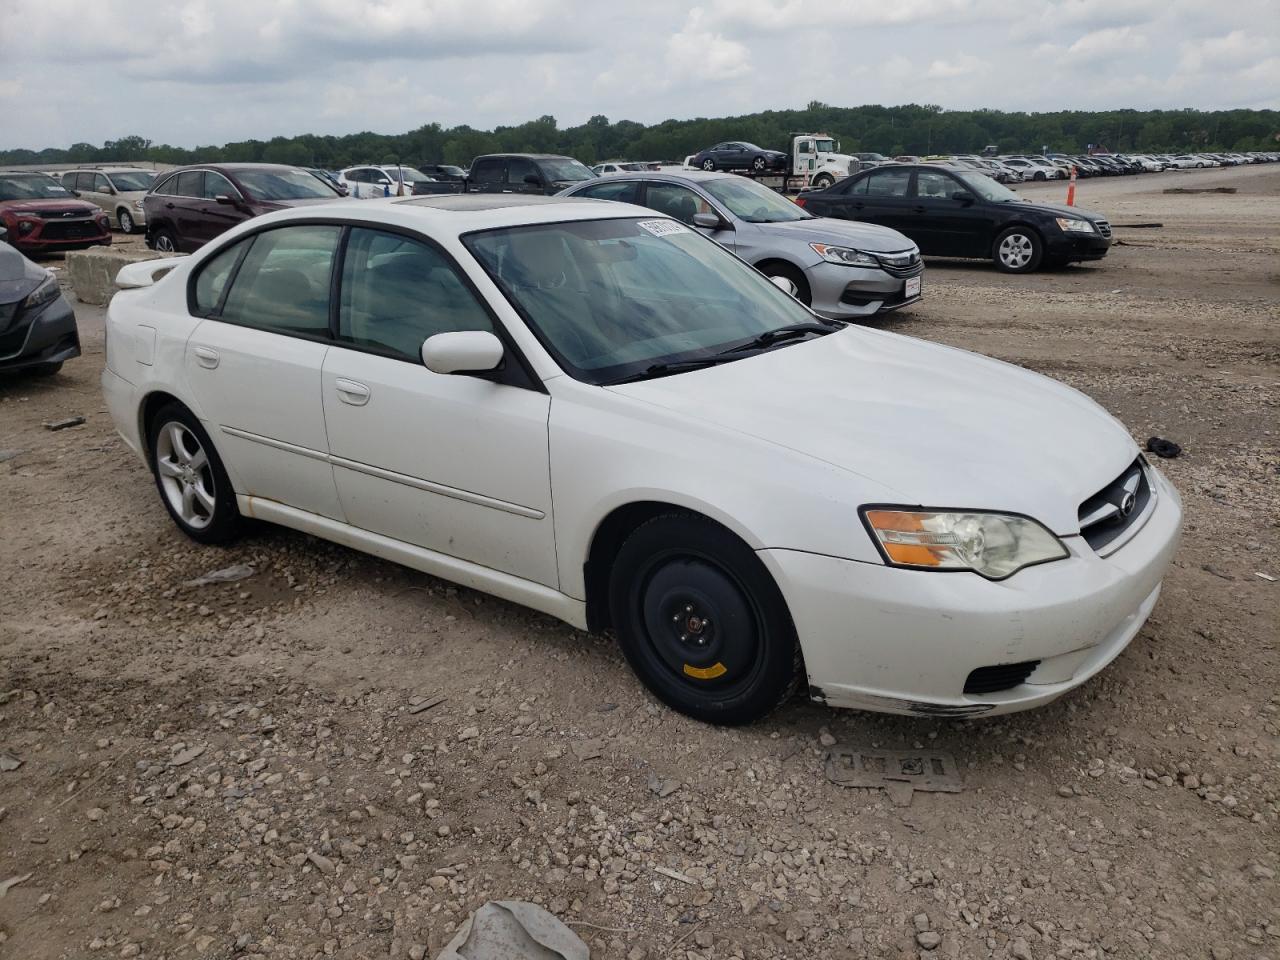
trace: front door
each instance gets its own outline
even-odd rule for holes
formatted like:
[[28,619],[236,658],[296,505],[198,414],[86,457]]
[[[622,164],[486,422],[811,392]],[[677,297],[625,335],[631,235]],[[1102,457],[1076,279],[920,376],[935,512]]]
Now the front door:
[[[914,212],[915,222],[910,234],[925,255],[966,256],[975,245],[975,234],[980,226],[980,217],[975,215],[975,197],[971,191],[947,172],[919,170],[916,175]],[[955,199],[957,194],[968,195],[969,201]]]
[[[509,157],[507,163],[507,190],[516,193],[541,194],[546,193],[541,173],[535,163],[525,157]],[[534,178],[534,182],[529,182],[528,178]]]
[[438,332],[495,329],[496,322],[449,257],[433,245],[402,234],[360,227],[350,230],[342,271],[338,340],[325,359],[321,394],[335,479],[347,522],[360,528],[552,587],[558,586],[552,521],[547,425],[551,399],[543,392],[478,376],[434,374],[420,362],[422,342]]
[[206,262],[197,275],[194,307],[203,320],[188,339],[184,367],[202,421],[233,477],[238,493],[272,500],[335,519],[343,519],[328,455],[321,395],[321,371],[329,345],[329,297],[332,267],[341,228],[327,225],[297,225],[265,230],[236,244]]
[[[243,198],[239,190],[222,174],[212,171],[205,171],[202,189],[202,202],[199,208],[199,216],[194,223],[193,236],[203,243],[213,239],[252,215],[243,207]],[[216,200],[220,196],[226,196],[233,203],[220,203]],[[242,203],[238,207],[236,201]]]

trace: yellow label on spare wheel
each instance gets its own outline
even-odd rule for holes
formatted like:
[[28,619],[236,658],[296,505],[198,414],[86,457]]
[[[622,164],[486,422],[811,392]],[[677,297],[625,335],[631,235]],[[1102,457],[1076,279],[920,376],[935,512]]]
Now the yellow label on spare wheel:
[[699,679],[707,680],[716,678],[721,676],[727,672],[727,668],[721,662],[717,662],[711,666],[703,668],[697,667],[687,664],[683,665],[683,671],[690,676]]

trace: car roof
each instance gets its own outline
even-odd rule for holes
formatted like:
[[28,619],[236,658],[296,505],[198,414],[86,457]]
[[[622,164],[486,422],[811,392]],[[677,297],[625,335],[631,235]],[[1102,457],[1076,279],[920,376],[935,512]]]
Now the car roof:
[[[747,180],[745,178],[733,173],[691,170],[677,173],[650,171],[629,171],[606,179],[611,183],[625,182],[629,180],[641,180],[679,183],[683,182],[702,183],[718,180]],[[576,190],[583,186],[596,183],[596,180],[587,180],[574,185],[570,190]]]

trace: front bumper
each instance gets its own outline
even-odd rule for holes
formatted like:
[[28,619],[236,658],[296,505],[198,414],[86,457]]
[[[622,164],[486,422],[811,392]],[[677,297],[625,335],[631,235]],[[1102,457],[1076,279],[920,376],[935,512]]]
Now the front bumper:
[[20,219],[36,224],[30,232],[23,234],[15,227],[10,227],[7,242],[24,254],[40,254],[82,249],[97,245],[110,245],[112,241],[110,231],[99,226],[96,220],[68,222],[52,220],[46,221],[24,217]]
[[821,316],[833,319],[847,319],[871,316],[915,303],[922,299],[923,287],[923,264],[913,276],[921,281],[919,292],[909,296],[905,293],[907,284],[913,277],[899,277],[877,268],[853,267],[830,263],[824,260],[806,269],[805,274],[811,291],[811,308]]
[[[789,550],[759,551],[787,600],[802,646],[812,697],[832,705],[908,715],[988,716],[1042,706],[1088,680],[1120,654],[1145,622],[1159,597],[1161,581],[1180,538],[1182,503],[1173,487],[1153,469],[1159,499],[1146,524],[1129,542],[1104,560],[1078,536],[1065,538],[1069,558],[1025,569],[1004,581],[992,582],[967,572],[947,573],[908,570]],[[1024,681],[993,693],[965,693],[966,679],[979,668],[1038,661]]]
[[1046,231],[1045,255],[1048,260],[1069,261],[1101,260],[1108,253],[1112,240],[1097,234],[1081,234],[1058,231],[1055,236],[1053,225]]
[[74,311],[64,296],[60,295],[30,316],[19,315],[0,334],[0,370],[10,371],[62,362],[80,355],[81,351]]

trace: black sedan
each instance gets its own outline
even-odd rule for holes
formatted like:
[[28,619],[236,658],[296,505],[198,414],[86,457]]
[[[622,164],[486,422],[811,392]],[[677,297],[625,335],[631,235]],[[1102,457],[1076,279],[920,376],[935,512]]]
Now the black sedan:
[[983,174],[927,165],[882,166],[842,180],[827,189],[803,194],[796,202],[815,215],[875,223],[895,229],[915,241],[924,255],[992,259],[1000,270],[1012,273],[1028,273],[1041,266],[1102,259],[1111,245],[1111,226],[1102,216],[1075,207],[1029,202]]
[[693,166],[707,171],[724,170],[751,170],[758,173],[769,171],[784,171],[787,166],[787,154],[777,151],[767,150],[748,142],[735,142],[720,143],[695,155],[692,161]]
[[23,370],[41,375],[57,374],[64,361],[81,354],[74,311],[61,292],[57,277],[50,271],[34,263],[4,241],[7,232],[0,227],[0,372]]

